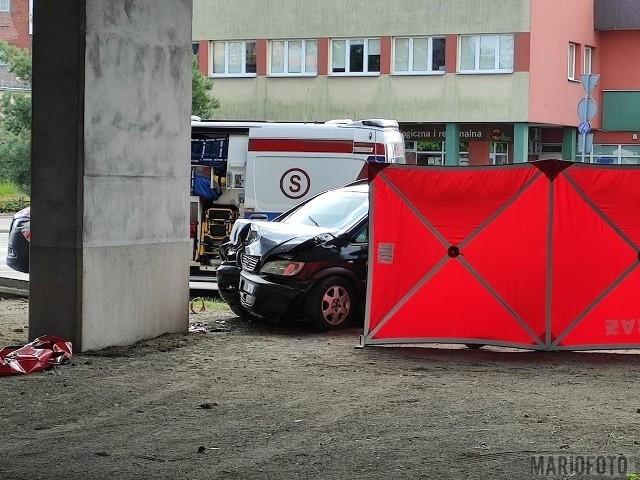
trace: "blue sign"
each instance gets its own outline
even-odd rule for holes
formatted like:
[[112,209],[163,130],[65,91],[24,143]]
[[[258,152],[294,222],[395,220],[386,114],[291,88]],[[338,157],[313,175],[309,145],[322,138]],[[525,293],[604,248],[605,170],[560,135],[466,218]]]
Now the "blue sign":
[[585,121],[579,123],[578,129],[579,133],[584,135],[585,134],[589,133],[591,130],[591,126],[589,122]]
[[594,163],[603,164],[614,164],[616,159],[617,158],[611,157],[598,157],[600,158],[596,158],[596,162]]
[[601,74],[590,74],[588,75],[581,75],[581,82],[587,95],[590,95],[598,83]]
[[591,119],[596,115],[597,109],[597,105],[594,99],[590,97],[586,97],[581,99],[578,105],[578,109],[577,110],[578,116],[583,123]]

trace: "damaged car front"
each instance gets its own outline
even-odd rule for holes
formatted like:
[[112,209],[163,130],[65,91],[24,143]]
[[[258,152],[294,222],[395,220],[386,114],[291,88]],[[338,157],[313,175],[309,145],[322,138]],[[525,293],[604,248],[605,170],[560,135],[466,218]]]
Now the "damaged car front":
[[325,192],[294,208],[272,221],[240,220],[234,226],[229,241],[223,249],[226,260],[218,269],[218,286],[220,295],[237,315],[249,315],[273,321],[292,318],[306,319],[314,329],[321,331],[343,327],[361,315],[365,288],[368,236],[368,187],[366,183],[359,183]]

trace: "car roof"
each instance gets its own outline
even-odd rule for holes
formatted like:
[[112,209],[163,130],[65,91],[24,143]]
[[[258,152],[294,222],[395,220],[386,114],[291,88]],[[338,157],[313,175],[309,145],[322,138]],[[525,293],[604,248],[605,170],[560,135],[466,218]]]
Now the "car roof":
[[355,182],[351,183],[339,188],[334,190],[347,191],[351,191],[364,193],[368,193],[369,187],[368,181],[364,180],[362,180]]

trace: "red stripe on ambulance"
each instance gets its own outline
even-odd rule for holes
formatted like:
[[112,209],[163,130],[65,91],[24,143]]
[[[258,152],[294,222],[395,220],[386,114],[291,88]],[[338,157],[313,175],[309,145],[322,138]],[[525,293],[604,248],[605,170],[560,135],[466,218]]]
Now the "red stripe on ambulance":
[[324,139],[320,140],[308,139],[263,138],[250,138],[248,151],[279,152],[301,152],[324,153],[352,153],[384,155],[385,151],[385,147],[383,143],[362,142],[353,142],[350,140],[330,140]]
[[249,141],[249,151],[284,152],[301,152],[324,153],[352,153],[354,143],[350,140],[324,140],[302,139],[264,138],[251,138]]

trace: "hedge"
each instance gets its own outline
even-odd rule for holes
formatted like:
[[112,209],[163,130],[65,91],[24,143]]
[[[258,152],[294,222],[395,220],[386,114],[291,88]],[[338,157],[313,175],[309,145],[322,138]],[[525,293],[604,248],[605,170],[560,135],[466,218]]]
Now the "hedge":
[[21,197],[17,199],[7,200],[0,200],[0,213],[14,213],[30,205],[30,200],[26,198]]

